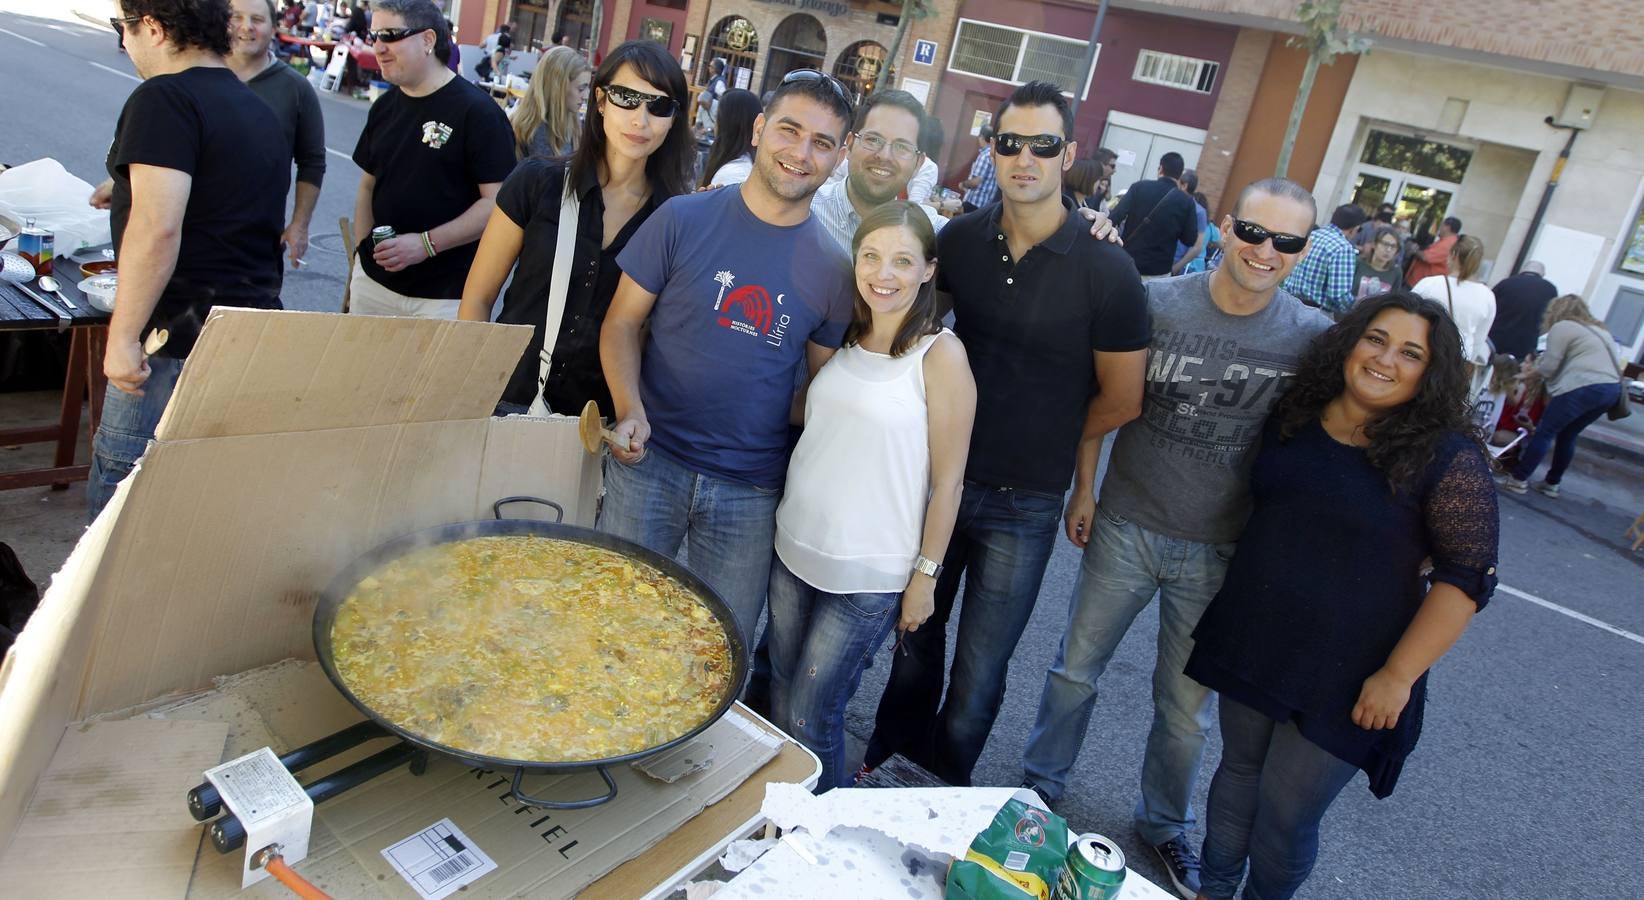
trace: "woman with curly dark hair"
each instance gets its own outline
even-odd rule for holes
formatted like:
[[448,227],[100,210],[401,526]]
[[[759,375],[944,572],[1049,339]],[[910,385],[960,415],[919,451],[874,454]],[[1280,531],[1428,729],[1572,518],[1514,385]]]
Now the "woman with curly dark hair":
[[1209,791],[1200,897],[1232,898],[1249,865],[1248,897],[1290,898],[1307,878],[1317,857],[1319,821],[1342,788],[1362,769],[1376,797],[1389,796],[1420,733],[1428,670],[1455,642],[1494,591],[1497,553],[1496,496],[1487,459],[1472,434],[1466,415],[1467,384],[1460,335],[1442,306],[1401,291],[1362,299],[1317,342],[1264,430],[1263,445],[1252,472],[1253,510],[1222,587],[1194,631],[1195,647],[1185,673],[1219,693],[1223,756]]

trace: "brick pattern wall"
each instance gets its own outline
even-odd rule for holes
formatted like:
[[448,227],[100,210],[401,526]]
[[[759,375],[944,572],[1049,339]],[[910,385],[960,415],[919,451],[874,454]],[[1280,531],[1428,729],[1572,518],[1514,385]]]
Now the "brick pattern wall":
[[1218,209],[1261,81],[1270,48],[1275,39],[1274,32],[1245,28],[1237,36],[1230,61],[1223,71],[1217,104],[1207,131],[1207,136],[1197,167],[1200,190],[1210,202],[1210,210]]
[[[1580,0],[1558,4],[1535,0],[1349,0],[1342,19],[1348,28],[1363,33],[1428,45],[1644,77],[1644,20],[1637,0]],[[1178,9],[1295,22],[1295,0],[1154,0],[1162,13]]]
[[[931,87],[926,100],[926,110],[934,111],[948,57],[951,51],[951,44],[963,4],[958,0],[935,0],[935,16],[915,20],[911,23],[896,67],[897,77],[909,77],[930,83]],[[912,61],[917,39],[936,42],[937,48],[933,63],[927,66]],[[950,144],[954,137],[951,133],[945,137]],[[952,129],[952,123],[944,123],[945,128]]]

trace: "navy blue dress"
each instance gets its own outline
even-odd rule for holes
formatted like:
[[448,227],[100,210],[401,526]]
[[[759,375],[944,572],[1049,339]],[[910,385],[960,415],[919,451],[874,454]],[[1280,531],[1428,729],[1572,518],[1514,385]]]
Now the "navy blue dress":
[[[1195,648],[1184,670],[1193,679],[1280,722],[1295,721],[1301,733],[1324,750],[1366,772],[1376,797],[1389,796],[1420,733],[1428,675],[1417,681],[1394,729],[1366,731],[1350,720],[1364,681],[1382,667],[1425,599],[1429,580],[1455,585],[1483,608],[1495,589],[1498,535],[1496,492],[1484,453],[1460,434],[1444,442],[1417,487],[1395,495],[1385,475],[1371,464],[1365,450],[1336,442],[1316,420],[1282,442],[1275,417],[1268,422],[1252,473],[1253,510],[1223,584],[1194,631]],[[1434,570],[1424,578],[1421,564],[1431,558]]]

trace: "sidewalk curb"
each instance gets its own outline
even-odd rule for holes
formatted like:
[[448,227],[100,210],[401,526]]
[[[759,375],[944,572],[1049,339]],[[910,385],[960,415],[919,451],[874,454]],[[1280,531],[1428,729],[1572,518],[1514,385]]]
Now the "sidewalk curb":
[[1612,440],[1592,434],[1590,430],[1578,437],[1578,447],[1623,460],[1636,465],[1644,466],[1644,446]]

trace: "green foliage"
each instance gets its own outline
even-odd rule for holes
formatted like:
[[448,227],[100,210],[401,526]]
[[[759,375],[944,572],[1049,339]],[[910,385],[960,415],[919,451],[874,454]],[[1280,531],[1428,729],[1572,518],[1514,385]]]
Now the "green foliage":
[[1368,52],[1371,41],[1342,30],[1339,22],[1343,0],[1302,0],[1296,11],[1297,19],[1306,29],[1305,35],[1293,37],[1288,41],[1289,46],[1307,50],[1322,65],[1330,65],[1337,55],[1356,55]]

